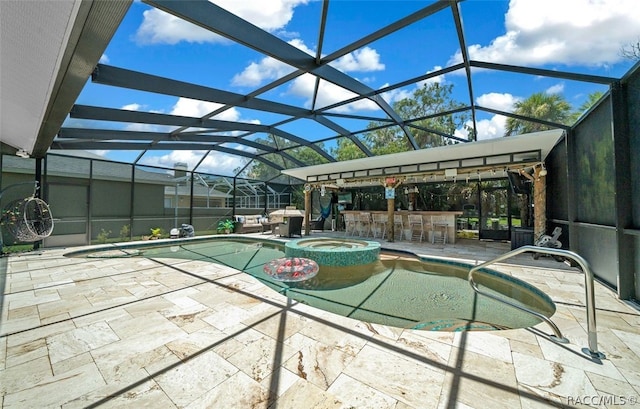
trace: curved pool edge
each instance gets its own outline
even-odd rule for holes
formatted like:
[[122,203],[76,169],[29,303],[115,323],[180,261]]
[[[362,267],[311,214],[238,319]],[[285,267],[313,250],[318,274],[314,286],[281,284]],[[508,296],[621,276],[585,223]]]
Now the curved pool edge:
[[233,239],[239,241],[258,241],[283,245],[287,241],[266,237],[261,237],[249,236],[241,234],[227,234],[223,235],[210,235],[193,237],[187,238],[147,240],[138,240],[134,241],[105,244],[98,244],[83,246],[79,249],[73,250],[63,253],[63,257],[76,257],[86,254],[109,250],[147,248],[177,245],[188,243],[196,243],[202,241],[209,241]]
[[[63,253],[64,257],[81,257],[93,253],[98,253],[113,250],[122,250],[145,249],[164,247],[168,248],[174,245],[189,244],[203,242],[228,241],[252,243],[269,243],[283,247],[289,242],[301,239],[286,240],[268,237],[260,237],[237,234],[217,235],[201,236],[190,238],[167,239],[127,242],[86,246]],[[479,272],[501,281],[511,283],[513,288],[522,287],[541,299],[548,308],[543,314],[550,318],[556,313],[556,303],[545,293],[533,285],[523,280],[493,269],[483,269]],[[467,262],[445,257],[421,255],[411,251],[384,247],[380,245],[380,251],[387,255],[400,255],[420,262],[435,263],[442,265],[449,265],[469,271],[473,266],[473,262]],[[103,256],[104,258],[115,257],[134,257],[139,255],[134,252],[130,254],[126,254],[110,256]],[[242,269],[238,270],[246,273],[262,281],[264,281]],[[508,299],[509,295],[500,293]],[[327,311],[332,311],[319,307],[315,307]],[[381,325],[388,325],[390,324],[377,323]],[[408,326],[403,329],[412,329]],[[524,327],[512,327],[515,329]]]

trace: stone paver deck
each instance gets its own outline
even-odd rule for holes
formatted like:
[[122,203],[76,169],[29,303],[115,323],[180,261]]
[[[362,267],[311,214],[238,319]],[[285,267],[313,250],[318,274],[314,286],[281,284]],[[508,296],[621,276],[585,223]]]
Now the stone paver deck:
[[[571,343],[559,345],[538,334],[549,331],[544,324],[532,329],[460,333],[407,330],[357,321],[288,300],[250,276],[226,267],[199,261],[136,258],[116,259],[64,258],[65,249],[54,249],[1,258],[4,287],[0,325],[0,406],[4,408],[84,408],[88,407],[217,408],[455,408],[632,407],[640,397],[640,313],[634,306],[618,300],[609,288],[596,284],[596,296],[599,349],[606,354],[606,360],[592,360],[579,351],[587,345],[583,274],[551,259],[532,260],[531,256],[519,256],[495,268],[527,281],[549,294],[558,306],[553,319]],[[463,240],[453,245],[432,245],[427,243],[383,242],[383,246],[477,263],[508,251],[508,244]]]

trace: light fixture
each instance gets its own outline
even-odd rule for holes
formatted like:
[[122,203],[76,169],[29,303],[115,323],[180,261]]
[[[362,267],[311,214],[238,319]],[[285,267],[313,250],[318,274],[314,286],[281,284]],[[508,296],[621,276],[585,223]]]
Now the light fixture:
[[26,150],[22,149],[18,149],[16,152],[16,156],[18,156],[22,158],[29,158],[30,155],[29,154]]
[[539,176],[545,176],[547,175],[547,171],[544,163],[541,163],[541,169],[539,173]]
[[418,186],[414,186],[414,193],[419,193],[419,189]]
[[407,195],[408,195],[409,191],[407,187],[405,187],[404,190],[404,194]]
[[322,185],[320,190],[320,194],[323,198],[324,197],[326,193],[326,189],[324,185]]

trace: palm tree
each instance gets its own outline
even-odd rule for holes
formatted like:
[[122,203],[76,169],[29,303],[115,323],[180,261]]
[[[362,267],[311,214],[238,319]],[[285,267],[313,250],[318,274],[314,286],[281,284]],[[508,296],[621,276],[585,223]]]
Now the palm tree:
[[599,101],[604,94],[604,93],[600,91],[596,91],[589,94],[586,101],[572,114],[571,119],[572,124],[576,122],[583,114]]
[[[527,99],[517,102],[513,113],[521,116],[539,119],[560,124],[565,124],[571,120],[571,106],[560,94],[547,94],[542,92],[533,94]],[[508,118],[506,124],[505,136],[508,136],[540,131],[551,129],[551,127],[540,123],[528,121],[516,118]]]

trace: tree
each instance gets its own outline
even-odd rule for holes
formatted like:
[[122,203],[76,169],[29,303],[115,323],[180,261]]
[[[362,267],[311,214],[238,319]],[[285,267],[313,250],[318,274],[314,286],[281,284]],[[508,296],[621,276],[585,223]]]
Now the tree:
[[[533,118],[561,124],[567,124],[571,121],[572,115],[570,104],[560,94],[546,94],[541,92],[533,94],[528,98],[516,103],[514,113],[521,116]],[[505,136],[536,132],[551,129],[552,127],[535,122],[514,118],[508,118],[506,122]]]
[[[296,143],[274,135],[269,135],[269,137],[264,139],[257,139],[254,141],[274,148],[279,151],[283,151],[304,164],[304,166],[326,163],[328,161],[314,150],[307,146],[301,146]],[[280,175],[280,171],[260,161],[255,160],[243,172],[242,176],[252,179],[261,180],[270,180]],[[285,168],[294,168],[300,166],[284,158],[277,153],[264,154],[264,158]],[[323,144],[320,144],[321,149]]]
[[634,43],[630,43],[626,45],[621,48],[620,53],[623,58],[628,59],[634,61],[640,61],[640,39]]
[[[416,90],[410,98],[406,98],[393,104],[393,108],[403,120],[409,121],[462,107],[463,105],[453,100],[451,96],[454,84],[444,85],[436,83],[425,83],[422,87]],[[411,132],[417,144],[421,148],[441,146],[452,142],[439,134],[453,135],[455,131],[464,127],[468,118],[468,114],[456,114],[458,115],[440,116],[411,122]],[[370,131],[366,132],[362,138],[363,143],[376,155],[408,151],[413,149],[403,129],[396,125],[390,126],[388,122],[380,121],[371,121],[367,127]],[[352,143],[340,143],[331,153],[337,158],[344,160],[363,156]],[[438,132],[428,132],[433,129]]]
[[600,91],[596,91],[589,94],[587,100],[572,114],[570,123],[574,123],[588,110],[600,100],[604,93]]

